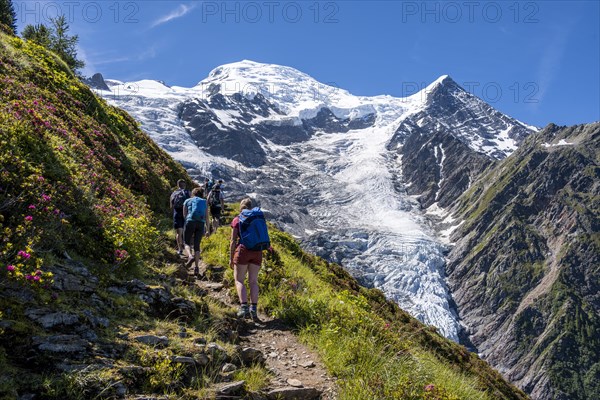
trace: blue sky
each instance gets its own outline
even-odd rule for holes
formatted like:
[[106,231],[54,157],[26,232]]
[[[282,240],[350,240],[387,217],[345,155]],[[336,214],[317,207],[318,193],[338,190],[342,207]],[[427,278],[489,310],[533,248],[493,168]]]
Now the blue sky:
[[527,123],[539,126],[552,122],[563,125],[600,121],[600,2],[596,1],[234,1],[22,1],[14,0],[20,31],[26,24],[45,23],[60,12],[70,20],[72,32],[80,35],[80,55],[87,63],[86,73],[101,72],[105,77],[123,80],[158,79],[170,85],[193,86],[219,65],[244,59],[291,66],[309,74],[319,81],[341,87],[357,95],[387,94],[397,96],[412,94],[417,87],[424,87],[441,75],[447,74],[468,90],[503,112]]

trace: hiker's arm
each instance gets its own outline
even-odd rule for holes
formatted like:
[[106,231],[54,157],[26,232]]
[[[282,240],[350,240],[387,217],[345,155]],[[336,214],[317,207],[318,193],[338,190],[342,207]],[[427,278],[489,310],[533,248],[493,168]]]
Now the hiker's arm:
[[237,244],[239,233],[238,227],[234,227],[232,231],[230,242],[230,256],[229,261],[230,267],[233,267],[233,258]]
[[220,197],[220,201],[222,210],[224,210],[224,197],[221,191]]
[[187,217],[188,211],[187,205],[185,204],[184,204],[183,209],[183,215],[184,221]]

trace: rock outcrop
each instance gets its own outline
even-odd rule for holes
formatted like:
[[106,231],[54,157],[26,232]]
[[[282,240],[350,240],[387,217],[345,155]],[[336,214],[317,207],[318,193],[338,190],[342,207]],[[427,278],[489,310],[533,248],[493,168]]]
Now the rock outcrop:
[[526,139],[515,153],[483,175],[460,199],[455,209],[464,222],[451,238],[457,243],[449,255],[447,268],[449,285],[472,344],[482,356],[512,381],[539,400],[582,400],[600,397],[599,375],[600,367],[600,283],[600,123],[570,127],[560,127],[552,125]]

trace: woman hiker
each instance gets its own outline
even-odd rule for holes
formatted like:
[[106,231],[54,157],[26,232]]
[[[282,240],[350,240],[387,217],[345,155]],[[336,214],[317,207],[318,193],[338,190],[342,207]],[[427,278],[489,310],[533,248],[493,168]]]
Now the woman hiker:
[[[252,209],[252,199],[246,198],[240,202],[240,215],[234,218],[231,224],[232,230],[230,245],[230,266],[234,271],[234,277],[237,292],[241,305],[237,315],[242,318],[250,318],[256,322],[260,322],[257,313],[257,305],[259,293],[258,278],[259,271],[262,261],[262,250],[270,247],[267,229],[263,214],[258,208]],[[240,222],[240,218],[247,222],[252,218],[252,229],[242,233],[240,229],[243,222]],[[246,275],[248,275],[251,305],[248,307],[248,299],[247,290],[245,284]],[[251,215],[257,213],[251,217],[245,218],[243,214]],[[244,212],[244,210],[252,210],[253,213]],[[246,243],[249,247],[242,243]]]

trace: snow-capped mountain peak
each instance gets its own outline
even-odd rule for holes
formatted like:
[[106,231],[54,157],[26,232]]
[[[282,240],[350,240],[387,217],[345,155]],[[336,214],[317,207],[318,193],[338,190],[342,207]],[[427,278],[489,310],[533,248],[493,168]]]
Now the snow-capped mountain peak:
[[206,98],[219,94],[226,96],[231,96],[238,93],[251,100],[259,93],[282,110],[287,116],[294,117],[300,116],[304,118],[311,115],[315,115],[323,107],[330,108],[335,114],[337,109],[348,110],[362,105],[358,98],[347,91],[333,86],[321,83],[307,74],[290,67],[271,64],[265,64],[247,60],[223,65],[212,70],[207,77],[194,88]]

